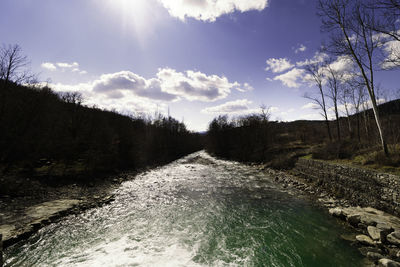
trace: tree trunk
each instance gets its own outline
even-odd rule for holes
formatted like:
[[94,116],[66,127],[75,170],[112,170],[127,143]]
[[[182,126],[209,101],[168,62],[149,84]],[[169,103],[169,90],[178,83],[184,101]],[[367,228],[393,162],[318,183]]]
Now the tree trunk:
[[386,156],[390,156],[389,155],[388,149],[384,134],[383,129],[381,123],[379,112],[376,101],[375,96],[376,95],[373,95],[371,96],[371,92],[369,91],[371,98],[372,102],[373,110],[375,118],[379,133],[382,147],[384,152]]
[[335,113],[336,121],[337,135],[338,141],[341,141],[340,126],[338,111],[337,105],[335,100]]

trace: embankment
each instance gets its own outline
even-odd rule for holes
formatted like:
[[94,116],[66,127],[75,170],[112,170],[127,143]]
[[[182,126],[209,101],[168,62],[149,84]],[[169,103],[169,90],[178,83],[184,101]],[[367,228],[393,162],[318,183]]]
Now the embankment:
[[308,182],[314,184],[318,187],[323,189],[330,194],[338,198],[345,199],[352,205],[357,206],[371,207],[385,211],[396,216],[400,216],[400,177],[395,175],[377,172],[369,170],[331,163],[316,160],[300,158],[296,164],[294,170],[295,174],[300,176]]

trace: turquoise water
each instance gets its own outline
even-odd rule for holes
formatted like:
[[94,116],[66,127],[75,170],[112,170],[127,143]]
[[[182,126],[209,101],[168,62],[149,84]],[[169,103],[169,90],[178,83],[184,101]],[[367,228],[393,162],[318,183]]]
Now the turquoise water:
[[161,168],[137,176],[134,180],[123,183],[116,193],[116,201],[103,207],[90,210],[82,214],[68,217],[60,223],[49,225],[23,243],[15,245],[5,251],[6,266],[319,266],[361,266],[362,259],[356,248],[352,247],[339,236],[347,231],[337,224],[335,220],[305,200],[292,196],[272,182],[272,178],[255,170],[254,168],[233,162],[217,160],[202,152],[198,152]]

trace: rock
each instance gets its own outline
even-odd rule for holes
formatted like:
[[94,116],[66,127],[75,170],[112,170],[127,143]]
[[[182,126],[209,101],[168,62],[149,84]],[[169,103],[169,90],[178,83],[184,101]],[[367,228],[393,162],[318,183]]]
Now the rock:
[[356,235],[354,234],[343,234],[339,236],[344,240],[351,242],[353,242],[357,241],[356,239]]
[[343,218],[344,216],[343,210],[341,208],[337,207],[335,208],[329,209],[329,214],[330,214],[335,217]]
[[2,235],[0,232],[0,266],[3,266],[3,246]]
[[377,266],[384,267],[400,267],[400,263],[394,261],[389,259],[380,259],[379,261],[379,265]]
[[356,226],[360,223],[361,219],[361,216],[358,214],[352,214],[354,215],[349,215],[347,218],[347,220],[351,225]]
[[358,249],[363,256],[368,256],[366,255],[370,252],[374,253],[383,254],[382,250],[376,247],[362,247]]
[[393,230],[393,229],[390,224],[386,223],[378,223],[376,227],[380,230],[380,234],[381,234],[380,240],[384,243],[388,242],[387,241],[387,238],[386,238],[388,234],[390,234]]
[[365,210],[365,211],[372,214],[378,215],[382,215],[385,213],[382,211],[371,207],[367,207],[363,209]]
[[366,255],[369,259],[374,260],[378,260],[384,258],[384,256],[379,253],[373,252],[367,252],[367,255]]
[[369,236],[374,240],[380,240],[381,238],[381,230],[379,228],[372,226],[368,226],[367,229]]
[[388,235],[387,236],[386,238],[389,243],[400,246],[400,231],[395,231]]
[[389,255],[391,259],[397,259],[398,257],[398,253],[400,257],[400,249],[398,248],[392,248],[388,247],[387,249],[388,251],[387,255]]
[[362,244],[370,246],[374,246],[375,244],[373,240],[368,236],[364,235],[357,235],[356,238],[356,240]]
[[362,223],[367,225],[368,226],[376,226],[377,224],[376,220],[377,216],[374,214],[371,215],[367,213],[364,213],[362,217],[361,215],[361,221]]
[[388,223],[384,223],[380,222],[381,223],[377,223],[376,227],[381,230],[385,232],[389,233],[393,231],[393,229]]

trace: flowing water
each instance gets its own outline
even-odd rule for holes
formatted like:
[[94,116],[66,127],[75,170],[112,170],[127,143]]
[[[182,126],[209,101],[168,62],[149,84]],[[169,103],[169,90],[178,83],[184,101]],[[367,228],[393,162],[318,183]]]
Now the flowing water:
[[58,223],[50,225],[42,229],[28,240],[9,248],[5,252],[6,266],[336,266],[360,266],[362,260],[357,250],[339,237],[347,231],[337,224],[335,220],[305,200],[290,195],[273,182],[273,178],[259,172],[255,168],[234,162],[218,160],[200,151],[165,166],[137,176],[134,180],[123,183],[116,193],[116,200],[108,205],[86,211],[82,214],[70,216]]

